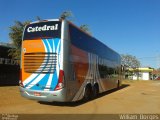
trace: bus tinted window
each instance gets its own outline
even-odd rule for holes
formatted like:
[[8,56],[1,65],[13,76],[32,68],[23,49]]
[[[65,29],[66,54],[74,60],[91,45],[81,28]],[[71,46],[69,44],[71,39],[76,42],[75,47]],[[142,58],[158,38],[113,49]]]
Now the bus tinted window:
[[83,50],[87,51],[91,53],[97,54],[99,57],[107,59],[115,62],[120,63],[120,56],[115,52],[108,47],[104,44],[92,37],[91,37],[78,29],[72,25],[71,24],[69,25],[70,33],[71,43],[75,46]]
[[40,38],[60,38],[61,34],[61,22],[59,21],[46,21],[48,22],[44,22],[31,24],[27,26],[26,27],[24,33],[23,41],[24,40],[28,40]]

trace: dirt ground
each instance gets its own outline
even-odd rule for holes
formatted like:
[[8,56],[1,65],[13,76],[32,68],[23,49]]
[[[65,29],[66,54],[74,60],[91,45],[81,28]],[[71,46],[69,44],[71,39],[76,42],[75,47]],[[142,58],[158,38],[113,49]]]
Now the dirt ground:
[[139,113],[137,114],[146,113],[152,114],[159,113],[160,115],[160,80],[158,81],[123,81],[123,83],[122,87],[118,90],[113,90],[100,94],[99,97],[93,100],[89,101],[85,103],[80,102],[74,103],[41,103],[34,101],[26,99],[20,96],[19,90],[18,86],[2,87],[0,87],[0,112],[1,114],[5,113],[18,114],[127,114],[129,113],[134,114]]

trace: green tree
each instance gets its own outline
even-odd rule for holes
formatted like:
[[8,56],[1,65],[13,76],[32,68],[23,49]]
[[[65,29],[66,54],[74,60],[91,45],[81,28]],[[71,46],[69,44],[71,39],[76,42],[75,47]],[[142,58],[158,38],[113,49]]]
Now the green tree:
[[140,67],[140,61],[134,56],[127,54],[126,55],[122,54],[121,57],[121,64],[124,66],[131,68],[136,68]]
[[[60,15],[60,19],[70,19],[72,16],[73,18],[73,15],[71,11],[65,11]],[[91,35],[91,32],[88,25],[84,24],[83,23],[80,27],[80,29],[86,32]],[[71,21],[72,20],[70,20],[70,21]]]
[[43,20],[38,16],[36,16],[36,20],[41,21],[39,20]]
[[25,25],[29,24],[30,21],[21,22],[19,21],[15,21],[15,24],[13,26],[9,27],[10,33],[9,31],[9,36],[11,40],[12,45],[13,43],[14,48],[10,49],[9,52],[9,56],[12,56],[13,59],[20,59],[21,48],[22,36]]
[[88,25],[84,24],[83,23],[80,27],[80,29],[86,32],[91,35],[91,32]]
[[73,15],[71,11],[65,11],[60,15],[60,19],[68,19],[72,17],[73,17]]

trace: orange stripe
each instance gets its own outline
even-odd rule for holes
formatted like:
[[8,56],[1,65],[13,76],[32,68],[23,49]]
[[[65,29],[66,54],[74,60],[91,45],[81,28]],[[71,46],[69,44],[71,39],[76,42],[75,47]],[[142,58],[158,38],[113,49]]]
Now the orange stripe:
[[[34,63],[38,65],[37,66],[36,69],[34,66],[33,70],[34,68],[35,70],[39,68],[43,61],[45,56],[43,55],[41,55],[40,60],[39,59],[37,63],[36,60],[37,59],[32,58],[35,56],[33,55],[26,55],[26,53],[34,53],[45,52],[45,49],[43,43],[41,39],[36,39],[38,40],[27,40],[23,41],[22,52],[22,81],[23,81],[29,77],[32,73],[29,73],[25,72],[24,67],[24,65],[26,65],[29,63],[24,64],[24,61],[29,62],[31,62],[32,65],[34,65]],[[26,59],[26,57],[23,56],[30,56],[27,58],[29,58],[33,59],[31,60]]]

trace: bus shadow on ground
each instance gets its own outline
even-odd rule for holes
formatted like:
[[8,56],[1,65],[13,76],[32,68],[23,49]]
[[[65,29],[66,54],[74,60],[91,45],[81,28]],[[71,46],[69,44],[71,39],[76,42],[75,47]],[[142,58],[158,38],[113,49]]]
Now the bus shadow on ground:
[[130,86],[129,84],[124,84],[122,85],[118,88],[113,89],[99,94],[97,97],[88,101],[84,101],[82,100],[74,102],[43,102],[39,101],[39,103],[43,105],[58,106],[62,106],[73,107],[82,105],[91,101],[94,100],[98,99],[104,96],[108,95],[112,93],[123,89]]

